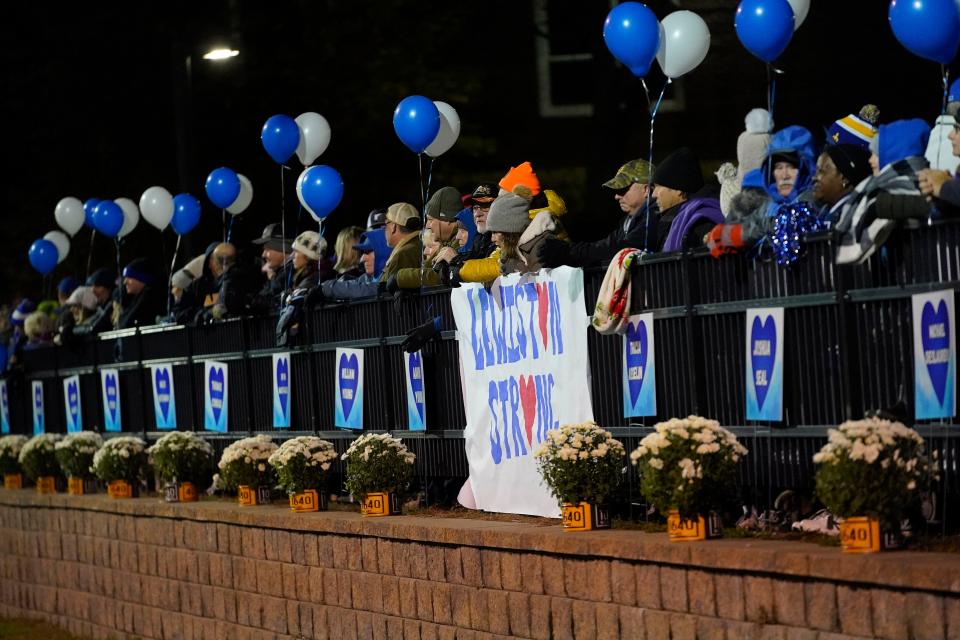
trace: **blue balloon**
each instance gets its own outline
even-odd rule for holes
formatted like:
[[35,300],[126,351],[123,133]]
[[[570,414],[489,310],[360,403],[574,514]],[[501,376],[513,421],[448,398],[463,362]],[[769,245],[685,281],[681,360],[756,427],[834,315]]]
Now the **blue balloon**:
[[57,264],[59,257],[56,246],[50,241],[43,239],[38,239],[32,243],[29,249],[28,254],[29,261],[35,270],[44,275],[48,274],[54,269]]
[[948,64],[955,58],[960,41],[960,16],[954,0],[892,0],[889,7],[888,17],[894,34],[898,41],[913,54],[943,64]]
[[102,200],[95,198],[89,198],[83,203],[83,207],[85,219],[85,225],[94,228],[92,219],[93,213],[97,206]]
[[644,4],[637,2],[625,2],[613,8],[609,13],[604,24],[603,35],[606,45],[614,57],[628,68],[636,77],[643,77],[647,74],[660,46],[660,24],[655,14]]
[[224,209],[232,205],[239,195],[241,186],[236,172],[231,169],[225,167],[221,167],[214,170],[208,175],[205,185],[205,189],[209,199],[219,208]]
[[174,212],[170,224],[174,231],[179,235],[183,235],[188,233],[195,228],[199,221],[201,213],[201,204],[197,198],[187,193],[182,193],[177,195],[173,198]]
[[343,197],[344,187],[342,178],[338,171],[328,165],[314,165],[304,171],[299,180],[297,186],[298,197],[314,218],[319,221],[327,217],[338,205]]
[[787,0],[742,0],[735,14],[735,29],[738,37],[743,45],[751,54],[768,63],[772,62],[780,56],[788,45],[794,32],[794,15],[792,7]]
[[93,213],[92,220],[94,228],[103,235],[112,238],[116,237],[123,225],[124,221],[123,211],[120,206],[111,200],[104,200],[98,204]]
[[261,133],[261,141],[267,152],[275,162],[282,164],[291,158],[297,149],[300,139],[300,132],[299,127],[294,119],[286,115],[279,114],[271,117],[264,124]]
[[403,143],[415,153],[422,153],[434,140],[439,132],[441,123],[439,111],[434,103],[428,98],[418,95],[413,95],[405,98],[398,104],[394,112],[393,123],[396,134]]

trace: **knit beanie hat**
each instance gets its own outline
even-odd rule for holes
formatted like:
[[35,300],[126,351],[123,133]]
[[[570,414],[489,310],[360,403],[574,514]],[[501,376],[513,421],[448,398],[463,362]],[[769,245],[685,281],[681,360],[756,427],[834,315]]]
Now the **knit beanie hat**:
[[847,144],[827,145],[824,151],[833,162],[842,176],[846,178],[851,185],[857,185],[872,173],[869,163],[870,152],[859,145]]
[[16,326],[22,326],[25,318],[36,310],[36,306],[30,299],[23,299],[11,314],[10,319],[12,324]]
[[80,283],[72,276],[66,276],[59,281],[57,289],[59,293],[65,296],[69,296],[76,288]]
[[871,141],[877,135],[877,125],[880,114],[879,110],[875,105],[867,104],[855,115],[851,114],[834,122],[829,128],[827,134],[827,144],[852,144],[867,148]]
[[322,239],[317,231],[304,231],[295,238],[291,249],[300,253],[311,260],[319,260],[321,253],[325,247],[325,242],[321,243]]
[[86,286],[99,286],[109,288],[113,288],[115,284],[114,272],[106,268],[100,268],[95,271],[89,276],[85,282]]
[[[528,199],[528,200],[539,194],[541,190],[540,182],[530,162],[526,161],[516,167],[511,167],[510,171],[500,180],[499,185],[503,191],[516,193]],[[519,185],[521,189],[516,189]]]
[[127,264],[122,273],[123,277],[132,279],[148,285],[152,284],[153,280],[152,270],[148,260],[141,257],[133,260]]
[[448,222],[455,222],[457,215],[463,207],[461,200],[461,195],[457,189],[448,186],[440,189],[431,196],[426,206],[426,216],[432,218]]
[[699,160],[692,150],[686,147],[681,147],[673,152],[657,165],[654,175],[654,184],[683,192],[689,195],[701,190],[704,185],[702,173]]
[[514,193],[506,193],[498,197],[491,206],[487,219],[487,231],[503,233],[522,233],[530,222],[529,215],[529,201]]
[[745,116],[745,131],[740,134],[737,141],[738,175],[741,179],[747,173],[762,166],[771,137],[774,123],[770,113],[764,109],[754,108]]

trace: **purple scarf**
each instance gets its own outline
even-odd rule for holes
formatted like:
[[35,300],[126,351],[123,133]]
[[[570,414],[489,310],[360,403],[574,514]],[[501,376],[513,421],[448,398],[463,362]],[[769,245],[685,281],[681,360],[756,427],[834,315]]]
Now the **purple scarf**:
[[666,241],[663,248],[664,252],[678,251],[683,249],[686,236],[695,223],[702,218],[708,219],[716,224],[722,224],[725,218],[720,208],[719,200],[715,198],[697,198],[684,203],[671,224]]

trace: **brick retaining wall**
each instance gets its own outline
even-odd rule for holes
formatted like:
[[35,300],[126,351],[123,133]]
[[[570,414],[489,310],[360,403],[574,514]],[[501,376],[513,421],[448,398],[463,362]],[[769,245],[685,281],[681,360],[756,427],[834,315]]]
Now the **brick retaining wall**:
[[850,556],[812,544],[741,540],[670,544],[663,535],[620,530],[578,534],[564,533],[556,526],[425,517],[365,519],[354,513],[293,514],[281,506],[243,508],[215,501],[170,506],[154,499],[112,501],[103,496],[40,496],[28,491],[0,491],[0,616],[41,617],[81,635],[96,637],[220,640],[319,638],[486,639],[512,637],[537,638],[724,639],[841,640],[855,638],[960,638],[960,555],[892,552],[875,556]]

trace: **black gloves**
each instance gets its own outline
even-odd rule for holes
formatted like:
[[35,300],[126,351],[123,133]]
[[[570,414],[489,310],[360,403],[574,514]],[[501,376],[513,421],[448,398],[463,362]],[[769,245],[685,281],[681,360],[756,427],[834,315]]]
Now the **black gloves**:
[[571,258],[569,244],[559,239],[549,237],[545,238],[538,251],[538,258],[542,265],[548,268],[553,268],[565,265],[571,264]]
[[410,331],[405,339],[401,344],[402,349],[409,354],[420,350],[425,344],[431,340],[439,338],[440,334],[441,318],[437,316],[423,324]]
[[401,289],[397,280],[396,274],[389,278],[384,286],[384,291],[389,294],[394,294],[398,293]]

